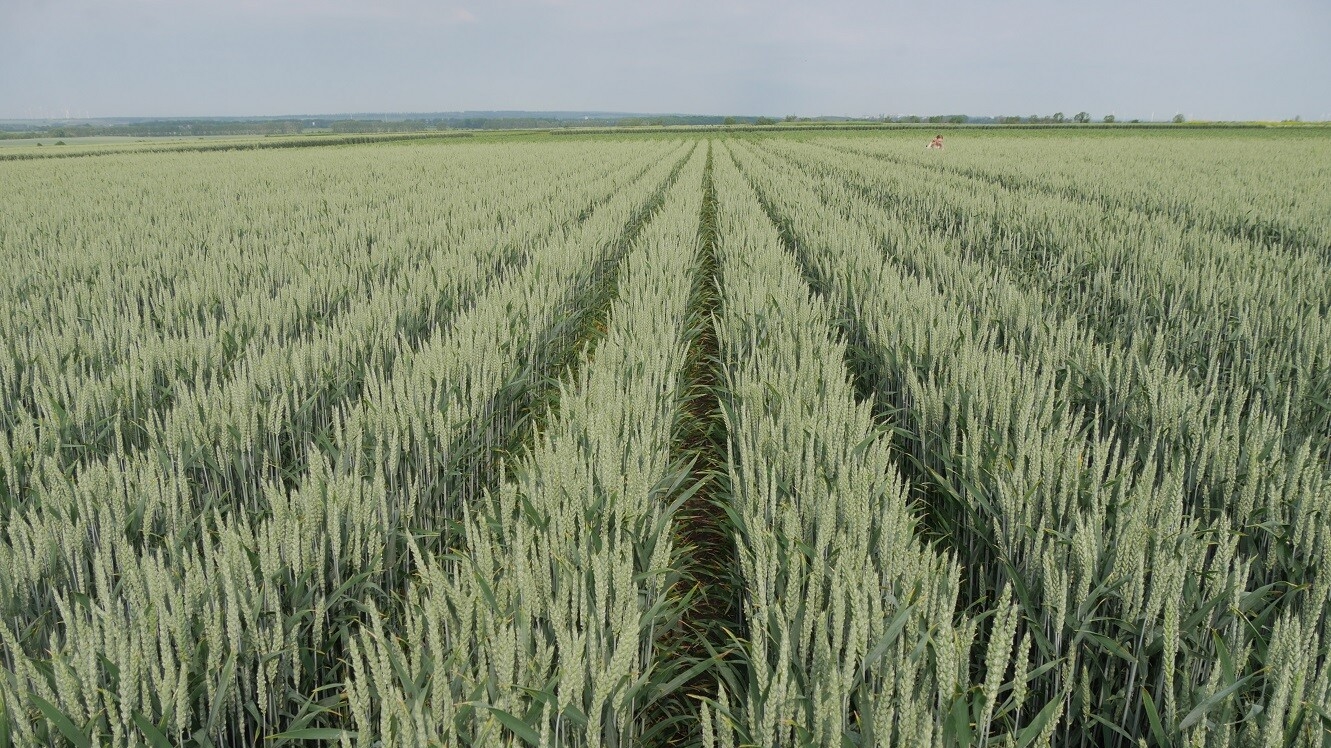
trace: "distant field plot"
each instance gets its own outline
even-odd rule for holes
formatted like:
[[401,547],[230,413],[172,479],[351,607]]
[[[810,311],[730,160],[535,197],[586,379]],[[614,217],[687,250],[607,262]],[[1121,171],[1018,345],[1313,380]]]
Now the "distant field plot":
[[934,131],[712,132],[394,140],[206,151],[94,143],[75,156],[0,160],[0,746],[465,745],[488,746],[1327,746],[1331,735],[1331,134],[1320,130],[987,130],[945,130],[946,150],[924,150]]
[[0,139],[0,160],[11,158],[35,158],[130,150],[140,151],[172,146],[177,147],[189,144],[216,144],[224,142],[241,142],[245,140],[231,136],[157,137],[115,136],[55,137]]
[[53,146],[57,144],[92,145],[119,144],[138,142],[144,142],[149,139],[126,136],[89,136],[85,137],[59,138],[55,137],[0,139],[0,148],[15,148],[45,146]]

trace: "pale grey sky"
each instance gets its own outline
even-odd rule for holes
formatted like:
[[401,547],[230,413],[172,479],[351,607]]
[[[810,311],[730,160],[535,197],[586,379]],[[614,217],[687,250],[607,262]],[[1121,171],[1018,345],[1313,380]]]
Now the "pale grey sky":
[[1060,111],[1164,119],[1179,111],[1194,119],[1331,119],[1331,0],[822,0],[294,0],[0,0],[0,118],[84,116],[206,116],[517,109],[746,114],[1044,114]]

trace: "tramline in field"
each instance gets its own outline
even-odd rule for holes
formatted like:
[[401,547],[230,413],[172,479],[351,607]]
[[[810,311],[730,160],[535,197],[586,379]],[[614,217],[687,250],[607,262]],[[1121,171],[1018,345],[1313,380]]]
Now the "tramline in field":
[[1319,133],[1238,132],[1037,134],[957,130],[944,153],[920,153],[918,131],[776,135],[512,137],[489,142],[415,140],[275,151],[106,153],[0,163],[0,609],[0,745],[1019,746],[1320,746],[1331,743],[1331,213],[1322,181],[1331,171],[1331,144]]

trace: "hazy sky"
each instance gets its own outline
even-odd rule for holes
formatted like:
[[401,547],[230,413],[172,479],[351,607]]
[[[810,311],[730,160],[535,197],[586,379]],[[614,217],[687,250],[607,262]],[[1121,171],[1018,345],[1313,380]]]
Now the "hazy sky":
[[84,116],[192,116],[501,109],[760,114],[1047,114],[1056,111],[1164,119],[1179,111],[1194,119],[1331,119],[1331,0],[790,0],[137,0],[0,0],[0,118]]

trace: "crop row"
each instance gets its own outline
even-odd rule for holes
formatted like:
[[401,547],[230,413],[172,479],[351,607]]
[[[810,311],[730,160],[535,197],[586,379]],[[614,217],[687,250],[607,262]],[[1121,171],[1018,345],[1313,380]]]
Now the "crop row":
[[[116,450],[67,474],[52,456],[41,460],[6,502],[1,567],[6,570],[4,644],[10,677],[0,684],[19,743],[49,739],[68,726],[96,741],[122,745],[137,735],[220,744],[276,735],[291,724],[328,723],[346,674],[349,645],[371,599],[388,609],[414,572],[408,552],[416,544],[444,545],[461,500],[496,481],[476,473],[494,470],[491,452],[520,444],[529,409],[573,354],[631,239],[656,208],[692,148],[676,143],[638,152],[618,183],[593,181],[595,203],[571,206],[584,215],[534,240],[525,260],[487,282],[477,278],[473,299],[443,324],[429,324],[415,342],[390,329],[397,319],[358,315],[356,319],[390,327],[385,342],[396,351],[390,368],[383,357],[329,356],[327,349],[288,353],[177,399],[146,445]],[[362,352],[375,342],[356,329],[334,328],[333,353]],[[4,467],[7,477],[18,473],[11,449]]]
[[[1148,359],[1084,328],[1076,315],[1061,316],[1032,282],[976,261],[966,233],[941,229],[911,202],[932,189],[876,176],[813,147],[742,148],[740,159],[809,276],[840,309],[855,350],[851,365],[897,435],[898,463],[915,484],[930,531],[964,563],[963,610],[999,616],[1010,588],[1021,604],[1020,645],[1010,686],[1064,704],[1058,743],[1132,744],[1138,736],[1208,745],[1295,739],[1317,745],[1328,690],[1325,582],[1316,572],[1326,564],[1327,470],[1313,455],[1316,441],[1287,439],[1281,422],[1248,405],[1249,393],[1217,386],[1215,372],[1204,390],[1159,356]],[[1018,736],[1025,725],[1014,715],[1003,730]],[[999,725],[985,725],[981,740],[999,740]],[[988,676],[978,657],[972,665],[973,680]]]

